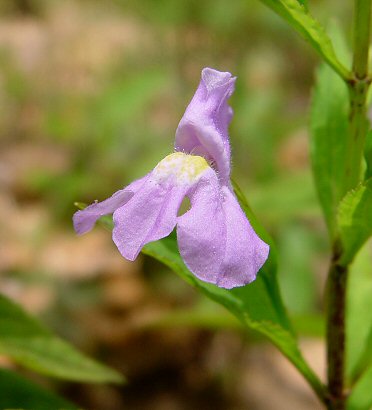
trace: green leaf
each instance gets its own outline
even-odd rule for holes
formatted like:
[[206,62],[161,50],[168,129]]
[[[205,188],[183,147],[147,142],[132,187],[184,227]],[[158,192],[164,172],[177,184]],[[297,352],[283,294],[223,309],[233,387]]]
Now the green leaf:
[[371,390],[372,378],[372,330],[371,323],[369,323],[369,333],[366,339],[365,345],[355,369],[355,376],[357,377],[357,381],[353,387],[348,402],[347,409],[364,410],[370,410],[372,406],[372,394]]
[[370,341],[372,330],[372,266],[371,243],[367,243],[359,253],[351,266],[348,279],[347,298],[346,325],[346,333],[347,337],[346,348],[347,367],[346,372],[348,379],[352,381],[356,380],[359,376],[371,362],[372,348],[372,338]]
[[176,238],[174,234],[159,241],[147,244],[143,249],[143,253],[151,256],[168,266],[187,282],[211,299],[225,307],[232,313],[247,327],[259,332],[269,338],[299,370],[321,397],[324,393],[323,386],[317,377],[309,367],[303,358],[297,344],[297,340],[294,334],[281,299],[276,276],[276,252],[271,239],[252,213],[242,193],[234,183],[237,196],[241,204],[257,234],[271,246],[269,259],[261,269],[256,280],[249,285],[229,290],[220,288],[216,286],[199,280],[187,269],[178,251]]
[[297,223],[286,224],[284,229],[280,230],[280,248],[281,262],[278,273],[282,295],[290,312],[297,315],[313,312],[317,300],[316,283],[316,279],[311,268],[314,255],[314,239],[310,236],[308,228],[304,227]]
[[49,330],[43,327],[40,323],[30,316],[17,305],[2,295],[0,295],[0,353],[9,357],[18,363],[44,374],[69,380],[100,383],[107,382],[119,382],[123,381],[122,376],[115,371],[83,355],[70,345],[52,334]]
[[350,263],[358,251],[366,241],[372,234],[372,178],[371,178],[361,184],[355,189],[347,193],[339,206],[337,216],[340,233],[341,243],[343,251],[341,262],[345,265]]
[[0,408],[3,409],[44,410],[77,410],[78,407],[64,399],[33,383],[11,371],[3,369],[0,369]]
[[358,382],[354,387],[351,392],[350,396],[348,397],[347,404],[347,410],[370,410],[372,405],[372,391],[371,387],[372,383],[372,367],[370,367],[363,375]]
[[261,270],[256,281],[246,286],[229,290],[223,289],[201,281],[194,276],[187,268],[180,257],[175,236],[172,235],[159,241],[147,244],[142,252],[153,257],[166,265],[174,271],[183,279],[211,299],[227,308],[233,314],[246,326],[268,337],[301,372],[308,381],[319,391],[323,389],[320,382],[304,360],[298,348],[296,339],[288,325],[288,319],[282,315],[284,310],[278,296],[275,276],[266,269]]
[[285,20],[307,41],[308,41],[313,47],[334,70],[343,78],[349,78],[349,72],[338,59],[336,55],[331,41],[321,24],[308,13],[307,8],[297,0],[260,0]]
[[[275,311],[278,315],[278,322],[285,328],[293,333],[292,327],[289,320],[284,306],[281,297],[277,279],[277,252],[276,247],[271,237],[260,223],[251,209],[242,191],[235,181],[232,180],[234,191],[241,206],[257,235],[270,246],[270,253],[268,259],[260,271],[261,275],[261,279],[265,282],[267,292],[270,296],[270,300],[274,307]],[[238,289],[244,289],[249,288],[246,286]],[[258,309],[256,305],[253,309],[254,310]]]
[[317,190],[331,237],[334,237],[336,230],[336,211],[339,203],[345,194],[344,189],[344,169],[345,159],[347,155],[346,148],[346,142],[349,128],[348,119],[349,108],[347,87],[341,79],[328,67],[323,63],[317,73],[317,79],[312,99],[311,114],[311,153],[313,173]]
[[367,362],[369,365],[359,378],[353,387],[347,401],[347,410],[370,410],[372,407],[372,388],[371,390],[372,382],[372,331],[370,326],[370,331],[367,340],[366,346],[359,360],[359,364],[362,364],[364,368]]

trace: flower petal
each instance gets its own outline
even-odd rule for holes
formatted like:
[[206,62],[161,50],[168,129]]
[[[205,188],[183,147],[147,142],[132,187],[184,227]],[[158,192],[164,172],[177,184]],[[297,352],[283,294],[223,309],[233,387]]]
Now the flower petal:
[[183,117],[180,122],[176,132],[175,149],[181,151],[203,156],[215,164],[217,170],[222,183],[229,184],[230,168],[230,149],[228,133],[228,128],[233,113],[231,107],[226,103],[234,90],[235,78],[229,72],[220,72],[206,67],[202,72],[201,80],[198,88]]
[[255,280],[257,274],[269,255],[269,246],[258,237],[251,226],[240,206],[235,196],[228,187],[222,187],[222,192],[223,196],[222,207],[225,218],[226,232],[226,239],[224,257],[218,276],[217,285],[224,288],[230,289],[238,286],[242,286]]
[[109,198],[101,202],[96,202],[90,205],[83,210],[77,211],[73,216],[73,222],[75,231],[80,235],[90,231],[100,217],[114,212],[118,208],[122,206],[132,198],[134,194],[143,184],[148,177],[148,174],[146,176],[135,181],[123,189],[116,192]]
[[199,279],[212,283],[217,283],[219,270],[223,257],[226,239],[226,232],[221,205],[219,198],[220,194],[219,182],[216,174],[213,170],[209,168],[200,180],[195,190],[189,195],[191,204],[191,209],[187,212],[178,218],[177,230],[178,244],[181,255],[187,266]]
[[189,269],[200,279],[228,289],[244,285],[253,281],[257,273],[267,258],[270,247],[257,236],[242,210],[235,196],[227,186],[219,186],[218,179],[214,171],[210,170],[209,174],[200,180],[194,192],[190,196],[192,208],[178,219],[177,235],[180,253]]
[[177,213],[187,190],[187,187],[178,186],[170,183],[160,183],[150,177],[131,200],[115,211],[114,216],[114,220],[113,239],[120,252],[126,259],[133,260],[137,257],[141,249],[146,243],[157,240],[169,235],[175,227],[177,217]]

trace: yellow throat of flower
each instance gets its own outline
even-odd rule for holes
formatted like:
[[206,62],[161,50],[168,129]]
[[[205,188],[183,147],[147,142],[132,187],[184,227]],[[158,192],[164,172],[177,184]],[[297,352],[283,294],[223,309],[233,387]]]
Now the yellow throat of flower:
[[199,179],[201,175],[209,166],[207,162],[203,157],[199,156],[176,152],[165,157],[155,168],[153,172],[153,177],[159,182],[167,179],[171,176],[174,176],[178,184],[186,183],[187,184],[195,182]]

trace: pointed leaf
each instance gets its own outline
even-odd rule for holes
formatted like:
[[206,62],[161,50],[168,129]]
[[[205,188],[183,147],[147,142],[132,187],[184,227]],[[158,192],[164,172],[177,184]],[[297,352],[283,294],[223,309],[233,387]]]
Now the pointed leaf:
[[123,380],[121,375],[115,371],[83,355],[70,345],[57,337],[44,327],[36,320],[30,316],[17,305],[13,302],[4,296],[0,294],[0,354],[8,356],[18,363],[37,371],[52,376],[70,380],[100,383],[107,382],[120,382]]
[[340,233],[342,247],[343,249],[342,263],[346,265],[346,264],[350,263],[358,251],[366,241],[372,234],[372,177],[358,186],[355,190],[349,191],[340,204],[337,216]]
[[348,113],[349,109],[348,100],[348,92],[345,84],[330,68],[323,64],[319,69],[317,73],[317,79],[312,99],[311,116],[311,153],[313,172],[316,186],[319,197],[331,236],[334,236],[336,223],[335,218],[337,206],[344,195],[344,165],[347,154],[346,149],[346,143],[348,132]]
[[313,47],[323,58],[341,77],[346,78],[349,76],[348,71],[338,59],[334,51],[334,49],[330,39],[321,24],[308,13],[306,5],[297,0],[260,0],[269,7],[285,20],[307,41],[313,46]]

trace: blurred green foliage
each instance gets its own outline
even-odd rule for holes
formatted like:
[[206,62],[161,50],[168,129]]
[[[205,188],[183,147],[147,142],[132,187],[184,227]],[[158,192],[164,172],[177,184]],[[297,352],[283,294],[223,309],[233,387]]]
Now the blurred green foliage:
[[2,392],[0,400],[0,406],[4,409],[10,409],[21,408],[24,410],[32,410],[36,408],[40,410],[60,409],[71,410],[75,410],[78,408],[71,403],[55,395],[22,377],[8,370],[0,369],[0,383]]
[[[0,117],[0,144],[4,147],[26,141],[36,144],[46,144],[67,157],[67,166],[57,171],[45,160],[27,171],[22,188],[15,196],[18,201],[33,199],[45,203],[58,227],[69,227],[76,199],[87,202],[102,198],[150,170],[157,162],[171,151],[175,129],[198,82],[201,68],[207,66],[230,71],[238,77],[236,92],[231,101],[235,114],[230,130],[233,158],[233,177],[239,182],[258,216],[275,238],[281,250],[281,283],[288,305],[293,312],[306,314],[318,311],[318,281],[311,268],[322,262],[327,246],[323,239],[324,231],[308,165],[307,123],[310,88],[317,56],[273,14],[257,2],[235,1],[226,6],[225,1],[127,1],[58,3],[35,0],[29,2],[27,12],[43,30],[43,36],[51,36],[42,53],[36,46],[30,53],[41,54],[29,67],[22,60],[22,50],[3,41],[0,45],[4,105]],[[22,3],[4,2],[3,14],[13,21],[17,8],[22,11]],[[53,31],[53,27],[63,15],[72,22],[70,30]],[[79,38],[85,30],[96,32],[101,41]],[[326,4],[314,4],[315,13],[322,17],[325,8],[333,6],[331,1]],[[118,40],[109,33],[111,20],[115,22]]]

